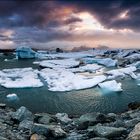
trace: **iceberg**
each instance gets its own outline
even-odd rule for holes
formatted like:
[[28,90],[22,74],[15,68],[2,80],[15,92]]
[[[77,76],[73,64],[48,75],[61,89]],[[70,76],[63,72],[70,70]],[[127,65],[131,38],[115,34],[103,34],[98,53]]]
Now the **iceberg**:
[[117,54],[117,58],[121,58],[119,59],[124,58],[134,53],[136,51],[134,50],[129,49],[127,50],[128,49],[124,50],[126,49],[122,50]]
[[135,53],[133,54],[132,54],[126,57],[127,59],[134,60],[140,60],[140,53]]
[[61,60],[45,60],[40,62],[39,64],[41,67],[52,68],[71,68],[79,66],[80,62],[75,60],[76,59],[63,59]]
[[122,91],[121,84],[122,83],[118,83],[114,80],[110,81],[108,81],[101,83],[98,84],[100,88],[104,89],[105,90],[117,92]]
[[48,84],[48,86],[49,90],[54,91],[67,91],[83,89],[90,88],[95,86],[99,83],[104,81],[105,79],[106,81],[106,76],[103,75],[95,76],[92,78],[87,77],[82,75],[75,74],[69,71],[70,70],[62,69],[63,68],[59,69],[53,69],[45,68],[40,71],[40,76],[42,76]]
[[136,78],[136,74],[135,76],[134,71],[136,71],[137,70],[135,66],[132,66],[128,67],[119,69],[111,70],[107,72],[105,72],[108,76],[109,74],[108,79],[114,79],[118,77],[125,77],[125,75],[128,75],[135,79]]
[[35,87],[39,87],[43,86],[43,84],[38,77],[38,71],[36,70],[31,69],[33,68],[15,68],[13,69],[5,69],[1,71],[0,72],[0,85],[1,85],[7,88],[22,88]]
[[110,58],[84,58],[82,59],[84,63],[88,64],[92,64],[95,63],[103,65],[107,67],[113,67],[117,65],[118,61],[119,60],[114,60]]
[[81,52],[67,52],[59,53],[55,53],[51,54],[53,53],[49,54],[44,54],[44,57],[48,58],[52,59],[50,58],[54,59],[55,58],[56,59],[57,58],[61,59],[59,58],[63,59],[74,58],[76,59],[86,57],[90,57],[94,56],[90,53],[92,52],[87,51],[83,51]]
[[14,93],[10,94],[9,94],[6,96],[9,101],[18,100],[19,99],[17,95]]
[[70,71],[75,72],[96,72],[96,70],[98,70],[104,67],[101,66],[96,64],[87,64],[87,65],[76,68],[73,68],[69,69]]
[[35,58],[37,55],[38,54],[29,47],[23,46],[22,47],[18,47],[16,50],[16,58],[23,58],[21,59],[28,58]]
[[134,66],[138,69],[140,69],[140,61],[136,61],[138,62],[133,63],[130,65],[127,66]]

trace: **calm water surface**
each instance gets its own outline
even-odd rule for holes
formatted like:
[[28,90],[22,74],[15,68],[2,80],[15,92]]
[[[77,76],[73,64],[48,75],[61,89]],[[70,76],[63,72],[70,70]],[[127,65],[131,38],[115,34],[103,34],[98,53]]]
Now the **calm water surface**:
[[[133,80],[130,79],[132,78],[127,78],[124,80],[119,81],[122,83],[123,92],[119,93],[111,92],[113,93],[106,93],[97,87],[88,89],[75,91],[65,92],[54,92],[48,91],[48,90],[47,86],[39,88],[14,89],[7,89],[3,87],[0,87],[0,102],[6,103],[11,106],[17,108],[23,105],[24,106],[28,107],[31,111],[36,112],[46,112],[50,113],[65,112],[69,114],[82,114],[88,112],[92,112],[94,111],[106,113],[111,112],[121,112],[126,110],[127,108],[128,103],[135,101],[140,101],[140,86],[137,86],[137,81]],[[4,59],[7,58],[9,59],[13,57],[9,56],[0,56],[0,69],[9,68],[19,68],[30,67],[37,68],[39,69],[38,65],[34,65],[31,63],[35,61],[36,60],[12,60],[5,62]],[[15,93],[18,95],[19,99],[18,101],[8,101],[6,97],[6,95],[11,93]]]

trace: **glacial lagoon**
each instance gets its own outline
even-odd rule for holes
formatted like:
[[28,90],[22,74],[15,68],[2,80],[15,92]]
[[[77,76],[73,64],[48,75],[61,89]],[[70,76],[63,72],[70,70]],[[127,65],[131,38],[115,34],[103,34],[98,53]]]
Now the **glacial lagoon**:
[[[95,112],[93,111],[106,113],[113,112],[122,112],[126,110],[129,103],[135,101],[140,101],[140,86],[137,85],[138,80],[133,80],[129,77],[125,78],[125,79],[117,81],[122,83],[122,87],[123,91],[121,92],[111,92],[107,93],[98,87],[98,86],[87,89],[60,92],[56,91],[49,91],[47,85],[37,88],[12,88],[10,89],[0,86],[0,102],[8,104],[8,105],[13,107],[18,108],[21,106],[25,106],[34,112],[46,112],[54,114],[54,113],[61,112],[65,112],[69,114],[82,114],[88,112]],[[18,59],[20,60],[12,59],[16,56],[12,55],[4,56],[4,55],[0,57],[0,70],[10,68],[22,68],[31,67],[35,69],[40,69],[40,67],[32,63],[36,61],[35,59],[30,59],[26,60]],[[18,100],[8,100],[6,96],[13,93],[17,94],[18,98]]]

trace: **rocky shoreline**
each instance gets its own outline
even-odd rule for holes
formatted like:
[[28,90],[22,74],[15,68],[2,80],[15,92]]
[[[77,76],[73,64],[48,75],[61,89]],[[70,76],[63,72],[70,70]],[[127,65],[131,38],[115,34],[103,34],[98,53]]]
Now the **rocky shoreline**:
[[58,140],[56,139],[65,140],[140,140],[140,104],[138,103],[132,103],[128,105],[129,109],[130,110],[120,114],[110,113],[107,114],[97,113],[96,112],[84,114],[80,116],[67,115],[66,113],[57,113],[56,115],[52,115],[47,113],[40,113],[34,114],[27,109],[27,108],[23,106],[16,110],[10,107],[6,106],[6,104],[0,104],[0,140]]

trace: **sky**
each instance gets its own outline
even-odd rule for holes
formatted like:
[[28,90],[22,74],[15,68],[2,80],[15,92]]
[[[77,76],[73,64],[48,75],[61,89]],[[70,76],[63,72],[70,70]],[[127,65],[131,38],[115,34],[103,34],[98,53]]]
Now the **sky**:
[[28,45],[33,48],[42,49],[54,49],[59,47],[66,50],[76,49],[79,48],[79,49],[101,47],[106,46],[112,48],[140,48],[140,0],[47,0],[31,0],[27,1],[19,0],[0,0],[0,49],[12,49],[22,45]]

